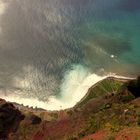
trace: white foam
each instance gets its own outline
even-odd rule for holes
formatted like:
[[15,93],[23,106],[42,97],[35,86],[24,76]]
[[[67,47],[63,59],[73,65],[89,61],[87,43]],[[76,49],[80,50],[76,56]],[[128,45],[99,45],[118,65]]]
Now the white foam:
[[86,94],[89,88],[98,82],[110,76],[123,79],[130,79],[130,77],[119,76],[111,73],[105,76],[100,76],[95,74],[91,74],[87,68],[81,65],[76,65],[72,67],[72,70],[66,73],[65,76],[64,80],[61,86],[60,98],[59,99],[55,97],[50,97],[48,102],[39,101],[38,99],[32,98],[21,98],[15,95],[9,94],[8,93],[6,94],[11,96],[2,96],[0,97],[8,101],[15,102],[22,104],[26,106],[28,105],[29,106],[41,108],[49,110],[57,110],[64,109],[72,107],[83,98]]
[[0,14],[1,16],[4,12],[6,8],[6,3],[1,1],[1,0],[0,1]]

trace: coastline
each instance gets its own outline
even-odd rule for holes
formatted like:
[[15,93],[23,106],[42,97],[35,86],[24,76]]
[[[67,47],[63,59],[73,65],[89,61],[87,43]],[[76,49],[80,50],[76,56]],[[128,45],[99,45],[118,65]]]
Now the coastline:
[[[73,103],[73,106],[63,108],[61,106],[59,109],[55,107],[58,107],[56,106],[62,103],[60,102],[59,101],[56,105],[54,102],[54,107],[53,109],[46,109],[48,108],[47,106],[47,102],[38,101],[37,99],[31,99],[33,98],[28,99],[24,98],[25,99],[22,99],[18,97],[9,97],[11,96],[7,97],[9,96],[6,97],[2,96],[4,97],[1,97],[9,102],[14,102],[18,104],[23,104],[23,105],[28,107],[31,108],[39,108],[43,109],[47,111],[57,111],[62,110],[69,109],[74,107],[81,102],[88,96],[90,89],[95,87],[101,82],[104,80],[109,78],[110,79],[114,79],[124,81],[124,82],[130,80],[136,79],[137,78],[127,77],[121,76],[114,74],[110,74],[107,76],[105,76],[100,80],[95,83],[94,83],[90,86],[89,84],[88,87],[86,86],[87,89],[85,90],[86,89],[82,89],[86,91],[85,92],[83,91],[82,95],[85,95],[77,102]],[[77,98],[75,97],[73,96],[73,98]],[[37,105],[35,106],[31,106],[33,105]],[[81,86],[83,86],[82,83]],[[54,100],[55,103],[56,101]],[[32,105],[31,104],[32,101]],[[66,105],[68,106],[68,104]],[[53,104],[52,105],[53,107]]]
[[130,80],[134,80],[137,78],[127,77],[116,75],[111,75],[99,81],[93,85],[88,89],[88,91],[82,99],[78,102],[77,103],[75,106],[78,104],[79,104],[86,99],[89,94],[91,89],[95,88],[95,87],[99,85],[97,84],[99,84],[106,79],[112,79],[124,82],[126,82]]

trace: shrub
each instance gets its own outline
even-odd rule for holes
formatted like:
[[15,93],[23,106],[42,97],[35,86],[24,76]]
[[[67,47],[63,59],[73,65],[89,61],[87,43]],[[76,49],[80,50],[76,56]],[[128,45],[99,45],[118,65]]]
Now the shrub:
[[59,117],[57,113],[52,113],[49,115],[55,119],[59,119],[57,118]]
[[32,115],[30,118],[30,119],[32,122],[32,124],[40,124],[42,120],[41,119],[41,118],[35,115]]
[[129,102],[134,99],[136,98],[130,93],[127,95],[121,96],[121,99],[120,100],[125,103]]
[[103,110],[105,110],[111,108],[112,104],[110,103],[106,103],[102,105],[100,109]]
[[78,134],[79,138],[82,138],[86,135],[84,131]]

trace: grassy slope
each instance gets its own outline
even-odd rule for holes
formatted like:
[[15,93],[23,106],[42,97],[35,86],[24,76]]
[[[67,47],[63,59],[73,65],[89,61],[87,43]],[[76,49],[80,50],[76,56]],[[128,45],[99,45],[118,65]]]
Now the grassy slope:
[[101,81],[95,85],[92,86],[89,90],[85,97],[76,105],[79,106],[80,106],[84,104],[90,100],[91,99],[106,95],[113,93],[116,93],[121,86],[124,82],[124,81],[118,79],[110,78],[106,78],[108,79],[103,79],[105,80]]
[[37,112],[33,111],[33,113],[39,115],[43,120],[41,124],[33,125],[29,118],[30,114],[27,110],[26,114],[26,118],[21,124],[16,134],[15,134],[9,139],[14,140],[68,140],[81,139],[86,140],[90,139],[101,140],[134,140],[138,140],[140,132],[140,98],[134,99],[135,98],[126,87],[126,85],[122,86],[125,82],[120,80],[109,78],[99,83],[95,86],[91,87],[84,99],[80,102],[73,108],[56,112],[46,112],[48,111]]

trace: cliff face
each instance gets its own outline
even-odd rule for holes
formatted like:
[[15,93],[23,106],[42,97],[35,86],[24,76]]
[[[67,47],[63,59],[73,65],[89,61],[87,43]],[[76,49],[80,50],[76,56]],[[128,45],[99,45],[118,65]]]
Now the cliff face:
[[15,108],[13,104],[9,103],[2,99],[0,99],[0,139],[2,139],[3,140],[8,139],[9,134],[13,132],[17,132],[15,131],[17,130],[20,123],[20,121],[24,119],[24,115],[17,109]]
[[[134,140],[140,137],[140,92],[139,94],[140,88],[140,77],[136,80],[127,81],[123,81],[111,78],[104,80],[95,86],[91,87],[87,95],[74,107],[70,109],[50,112],[42,110],[23,108],[20,110],[25,114],[25,118],[20,124],[20,126],[14,134],[9,137],[10,140],[90,140],[88,139],[103,140]],[[16,129],[19,123],[12,123],[10,129],[8,126],[3,129],[3,134],[4,134],[4,129],[7,129],[6,134],[10,133]],[[7,107],[11,109],[16,110],[13,105],[8,103]],[[20,118],[24,118],[19,116],[23,116],[19,112],[12,116],[17,116]],[[5,119],[5,124],[13,118],[10,114],[9,119]],[[7,104],[6,102],[2,100],[3,104]],[[3,135],[5,138],[7,135]]]

